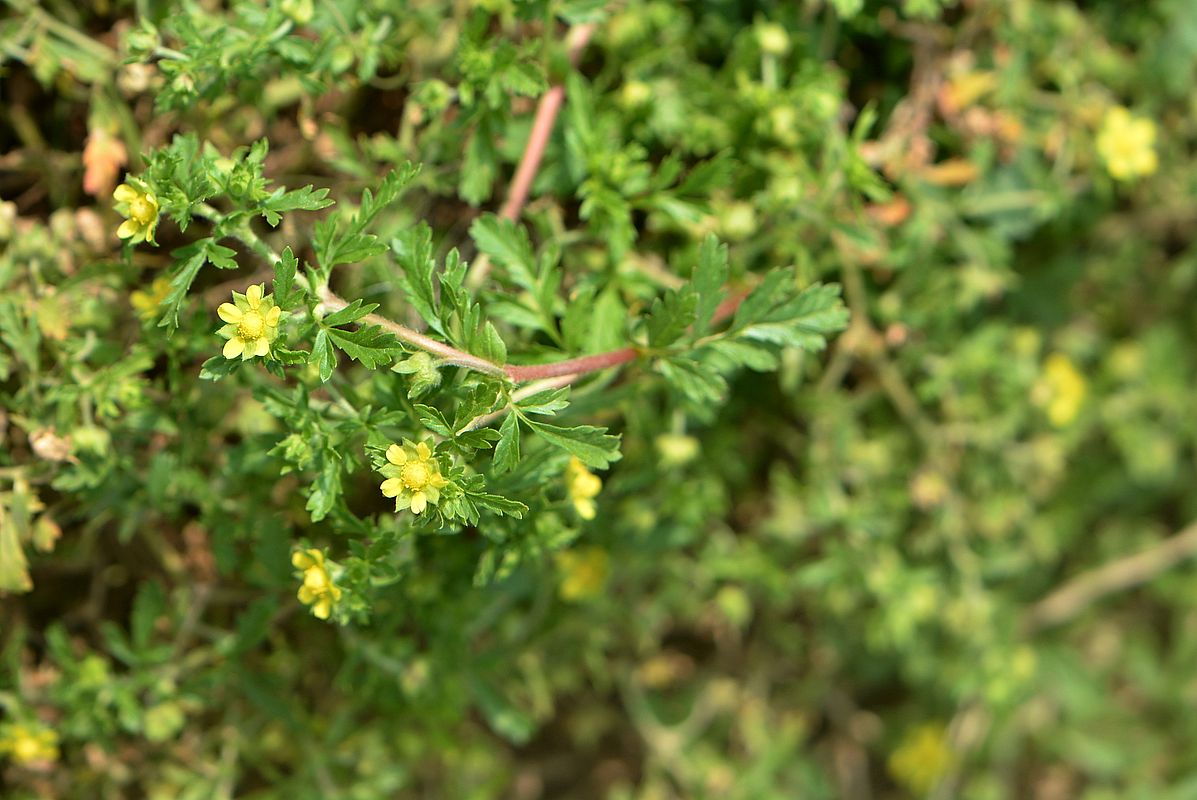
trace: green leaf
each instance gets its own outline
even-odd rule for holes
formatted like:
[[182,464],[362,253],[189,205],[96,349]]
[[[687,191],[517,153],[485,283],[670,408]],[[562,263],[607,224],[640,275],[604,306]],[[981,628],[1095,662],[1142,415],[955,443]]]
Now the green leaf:
[[333,205],[333,201],[327,199],[328,189],[324,188],[316,190],[311,184],[300,189],[288,191],[281,187],[268,197],[259,203],[259,211],[271,227],[277,226],[281,220],[281,213],[296,210],[318,210]]
[[240,368],[243,362],[239,359],[230,359],[222,355],[209,358],[201,365],[199,377],[204,380],[216,381],[228,376]]
[[506,345],[491,322],[485,321],[478,329],[471,342],[470,351],[474,354],[500,365],[505,364],[507,357]]
[[453,438],[454,432],[448,421],[439,410],[431,406],[423,404],[415,404],[414,408],[420,421],[428,430],[445,437]]
[[656,369],[665,376],[670,385],[682,392],[687,398],[699,405],[708,405],[721,402],[727,390],[727,383],[719,374],[709,367],[691,359],[679,358],[670,358],[657,361]]
[[274,274],[273,291],[276,303],[286,311],[295,306],[295,300],[292,296],[294,281],[298,266],[298,260],[294,255],[291,247],[287,246],[283,251],[280,260],[274,265]]
[[723,288],[728,276],[728,247],[720,244],[714,234],[709,234],[700,247],[698,264],[693,276],[692,284],[697,297],[694,321],[692,325],[692,337],[696,339],[704,335],[707,331],[714,313],[725,294]]
[[440,334],[445,335],[439,314],[438,303],[433,282],[435,262],[432,256],[432,231],[426,223],[422,222],[416,226],[404,232],[392,240],[391,247],[403,272],[400,282],[408,301],[426,323]]
[[0,503],[0,593],[15,592],[29,592],[32,588],[32,582],[28,570],[28,564],[20,542],[17,526],[11,522],[3,505]]
[[207,259],[204,243],[212,241],[208,239],[198,241],[172,252],[171,256],[184,261],[171,278],[171,289],[160,306],[165,310],[158,325],[167,329],[168,336],[173,334],[178,327],[178,318],[181,307],[192,284]]
[[496,264],[506,269],[515,284],[531,292],[536,292],[536,264],[534,252],[525,229],[512,221],[488,213],[476,219],[470,227],[470,234],[480,251],[487,254]]
[[513,706],[508,700],[480,679],[473,681],[473,694],[478,706],[490,727],[498,734],[510,742],[517,745],[525,744],[531,737],[535,729],[534,723],[529,715]]
[[568,428],[535,421],[521,414],[520,419],[545,440],[577,457],[586,465],[593,468],[605,468],[612,462],[620,459],[619,447],[620,437],[607,434],[606,429],[587,425]]
[[316,334],[308,363],[314,363],[318,365],[321,381],[326,382],[330,379],[337,365],[337,359],[330,342],[328,330],[320,329]]
[[395,336],[387,332],[379,326],[371,325],[352,331],[330,328],[326,329],[328,337],[335,345],[353,359],[370,369],[391,363],[393,359],[404,352]]
[[500,438],[495,447],[493,459],[493,471],[495,475],[501,475],[510,471],[517,465],[520,459],[520,430],[516,414],[511,413],[504,420],[499,430]]
[[25,324],[15,302],[9,299],[0,301],[0,338],[26,366],[37,371],[39,362],[38,353],[40,338],[37,326],[33,324]]
[[543,391],[525,399],[518,404],[521,411],[526,414],[531,413],[546,415],[553,415],[569,406],[567,398],[569,394],[569,387],[562,387]]
[[675,342],[695,320],[698,298],[690,286],[681,290],[667,292],[664,298],[656,297],[650,310],[647,327],[650,347],[665,347]]
[[345,307],[324,317],[321,321],[324,325],[329,327],[345,325],[356,321],[369,314],[379,307],[377,303],[365,304],[361,299],[357,299]]
[[150,643],[156,622],[166,612],[166,596],[158,581],[151,580],[142,584],[135,597],[130,619],[130,638],[133,648],[138,651],[144,651]]

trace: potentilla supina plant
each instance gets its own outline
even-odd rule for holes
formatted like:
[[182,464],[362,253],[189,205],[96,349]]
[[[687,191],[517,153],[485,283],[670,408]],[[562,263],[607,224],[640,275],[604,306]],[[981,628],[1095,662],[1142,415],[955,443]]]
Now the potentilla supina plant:
[[577,513],[583,520],[591,520],[595,518],[597,511],[594,499],[602,489],[602,480],[588,469],[578,458],[573,457],[566,468],[565,476],[567,491]]
[[233,303],[222,303],[218,309],[218,315],[226,324],[216,332],[227,340],[222,352],[227,359],[240,358],[244,361],[256,356],[270,357],[272,344],[278,336],[278,326],[285,313],[275,305],[272,295],[264,295],[264,284],[249,286],[244,294],[233,292]]
[[383,496],[395,498],[395,512],[410,508],[413,514],[422,514],[429,504],[437,504],[440,499],[440,490],[449,483],[441,474],[439,466],[429,445],[424,442],[414,444],[405,440],[403,445],[393,444],[386,451],[387,464],[379,471],[388,478],[380,486]]
[[117,236],[134,244],[146,241],[155,244],[154,233],[159,221],[159,203],[153,191],[142,181],[131,178],[113,191],[116,211],[127,218],[117,229]]
[[293,567],[302,572],[302,584],[296,594],[301,603],[310,607],[311,613],[319,619],[324,620],[329,618],[333,609],[342,597],[342,591],[335,583],[330,570],[335,564],[325,558],[324,554],[320,549],[312,548],[294,552],[291,559]]

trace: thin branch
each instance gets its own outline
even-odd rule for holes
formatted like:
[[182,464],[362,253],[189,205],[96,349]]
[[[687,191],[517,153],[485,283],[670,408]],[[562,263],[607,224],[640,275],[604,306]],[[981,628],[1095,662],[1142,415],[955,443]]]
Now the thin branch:
[[471,420],[456,433],[458,435],[487,426],[505,416],[510,412],[513,406],[526,399],[542,392],[567,386],[581,376],[576,373],[533,382],[515,391],[511,395],[509,404],[495,411],[477,416]]
[[1068,621],[1102,598],[1146,583],[1182,562],[1197,556],[1197,522],[1193,522],[1174,535],[1136,554],[1121,558],[1078,576],[1036,603],[1026,614],[1024,625],[1031,633]]
[[[499,217],[514,221],[519,217],[526,203],[530,189],[541,162],[564,98],[564,86],[557,85],[550,88],[541,98],[537,107],[530,135],[510,185],[507,197],[499,213]],[[585,23],[576,26],[569,31],[567,41],[570,64],[576,66],[583,49],[595,30],[594,23]],[[474,292],[485,282],[491,267],[488,256],[483,252],[474,261],[467,275],[466,286]]]

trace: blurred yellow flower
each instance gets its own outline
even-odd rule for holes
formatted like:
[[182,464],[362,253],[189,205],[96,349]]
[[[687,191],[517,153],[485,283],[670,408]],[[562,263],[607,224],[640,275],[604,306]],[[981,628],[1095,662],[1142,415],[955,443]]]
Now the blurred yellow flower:
[[584,464],[574,456],[566,467],[565,477],[568,493],[576,511],[583,520],[593,520],[596,515],[596,506],[594,499],[602,489],[602,482],[600,478],[588,470]]
[[579,600],[595,596],[604,588],[609,572],[609,557],[606,551],[598,547],[559,552],[556,556],[556,563],[561,572],[559,591],[561,598],[568,601]]
[[293,553],[291,561],[294,567],[302,572],[302,584],[297,593],[299,601],[311,607],[312,614],[319,619],[324,620],[328,619],[335,604],[341,599],[342,590],[335,585],[328,568],[331,562],[327,562],[322,551],[313,548]]
[[152,319],[157,313],[160,306],[171,290],[171,282],[165,278],[157,278],[151,284],[148,291],[136,290],[131,293],[130,298],[131,305],[143,319]]
[[931,791],[950,769],[954,756],[947,740],[945,727],[936,721],[914,727],[906,733],[896,749],[891,754],[886,765],[892,777],[916,795],[922,796]]
[[1060,353],[1053,353],[1045,361],[1042,374],[1032,391],[1032,399],[1036,404],[1044,408],[1049,421],[1056,427],[1065,427],[1075,420],[1084,402],[1087,392],[1087,381],[1068,357]]
[[416,444],[406,442],[401,446],[393,443],[386,452],[387,464],[379,471],[388,478],[380,486],[383,496],[395,498],[395,512],[408,508],[415,514],[421,514],[429,504],[439,503],[441,489],[447,485],[447,480],[441,475],[439,466],[433,457],[431,448],[424,442]]
[[1106,111],[1097,139],[1097,150],[1112,177],[1119,180],[1127,181],[1154,173],[1158,167],[1158,157],[1154,147],[1156,136],[1156,125],[1151,119],[1133,116],[1125,107],[1115,106]]
[[13,724],[4,727],[0,733],[0,754],[7,754],[15,764],[22,766],[47,765],[56,761],[59,757],[58,736],[56,732],[46,727],[20,724]]
[[122,184],[115,189],[113,196],[117,202],[115,209],[127,219],[117,229],[118,238],[130,240],[134,244],[144,241],[154,243],[154,232],[159,220],[159,204],[154,194],[140,181],[133,180]]
[[284,312],[274,304],[272,295],[264,295],[264,284],[248,286],[245,295],[235,292],[231,293],[235,302],[220,304],[217,315],[226,323],[217,333],[228,340],[223,349],[223,355],[230,360],[239,357],[244,360],[257,356],[270,356],[272,342],[278,337],[278,326]]

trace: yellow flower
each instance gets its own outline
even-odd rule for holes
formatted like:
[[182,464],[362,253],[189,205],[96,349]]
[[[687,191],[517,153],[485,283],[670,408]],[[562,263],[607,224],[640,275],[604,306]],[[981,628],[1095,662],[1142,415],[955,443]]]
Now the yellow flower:
[[559,596],[568,601],[584,599],[599,594],[605,585],[609,572],[609,558],[607,552],[601,548],[593,547],[570,551],[564,551],[557,554],[555,560],[562,573],[559,585]]
[[117,229],[118,238],[130,240],[134,244],[145,241],[154,243],[154,232],[159,220],[159,207],[158,200],[145,184],[135,179],[122,184],[115,189],[113,196],[116,201],[115,209],[127,219]]
[[148,291],[136,290],[131,293],[130,298],[131,305],[143,319],[152,319],[156,314],[161,304],[169,293],[171,289],[171,282],[165,278],[157,278],[151,284]]
[[312,614],[319,619],[324,620],[328,619],[335,604],[341,599],[342,590],[336,586],[329,572],[329,566],[333,563],[326,560],[322,551],[313,548],[293,553],[291,560],[294,567],[302,572],[302,584],[297,593],[299,601],[311,607]]
[[1083,404],[1087,391],[1087,381],[1068,357],[1059,353],[1054,353],[1045,360],[1042,376],[1033,389],[1032,397],[1036,404],[1044,408],[1049,421],[1056,427],[1065,427],[1076,418]]
[[567,466],[565,476],[568,493],[578,515],[585,520],[593,520],[596,515],[596,506],[594,499],[599,493],[602,487],[602,482],[600,478],[588,470],[584,464],[574,456]]
[[48,765],[59,758],[58,737],[57,732],[45,727],[19,724],[6,725],[0,735],[0,754],[8,754],[14,763],[21,766]]
[[1155,173],[1158,167],[1158,157],[1154,147],[1156,136],[1156,125],[1151,119],[1133,116],[1125,107],[1115,106],[1106,112],[1096,143],[1098,152],[1112,177],[1126,181]]
[[409,508],[415,514],[421,514],[429,503],[436,504],[440,498],[440,489],[447,485],[447,481],[440,473],[439,465],[432,457],[432,451],[425,442],[415,444],[405,441],[403,446],[392,444],[386,452],[387,464],[379,471],[388,478],[380,486],[383,496],[395,498],[395,512]]
[[283,316],[282,310],[274,304],[272,295],[263,296],[264,284],[249,286],[244,295],[237,292],[232,293],[234,302],[220,304],[217,315],[226,323],[217,333],[228,340],[223,349],[223,355],[230,360],[239,357],[244,360],[257,356],[269,356],[272,344],[278,335],[278,326]]
[[890,755],[887,766],[891,775],[914,794],[920,796],[925,795],[932,790],[951,768],[954,755],[948,743],[944,725],[932,722],[920,725],[907,732],[898,746]]

